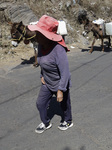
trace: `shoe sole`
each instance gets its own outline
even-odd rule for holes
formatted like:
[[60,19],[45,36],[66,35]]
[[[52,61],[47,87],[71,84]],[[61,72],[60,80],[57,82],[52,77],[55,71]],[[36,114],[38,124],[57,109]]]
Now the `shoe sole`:
[[44,132],[44,131],[51,128],[52,126],[52,124],[51,124],[46,128],[45,129],[45,130],[39,131],[35,129],[35,132],[40,134]]
[[58,130],[59,129],[63,131],[67,130],[68,129],[73,126],[73,123],[71,123],[71,125],[66,128],[62,128],[58,126]]

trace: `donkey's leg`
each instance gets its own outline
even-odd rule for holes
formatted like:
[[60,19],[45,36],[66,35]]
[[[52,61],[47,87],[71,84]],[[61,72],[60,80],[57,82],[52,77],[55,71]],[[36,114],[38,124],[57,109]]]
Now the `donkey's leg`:
[[108,42],[108,48],[112,47],[111,46],[111,39],[109,35]]
[[95,43],[96,38],[94,37],[91,48],[89,52],[90,53],[94,52],[93,51],[93,47]]
[[102,51],[104,52],[104,39],[102,37],[101,42]]
[[34,51],[35,63],[33,64],[36,68],[37,67],[39,66],[37,61],[38,51],[35,47],[34,49]]

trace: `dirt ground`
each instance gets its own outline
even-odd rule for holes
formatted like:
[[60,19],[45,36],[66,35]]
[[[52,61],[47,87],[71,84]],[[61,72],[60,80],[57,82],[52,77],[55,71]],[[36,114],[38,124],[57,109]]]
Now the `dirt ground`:
[[[0,69],[2,69],[6,71],[11,69],[9,68],[12,68],[20,64],[31,64],[33,68],[34,58],[34,51],[30,44],[28,45],[26,45],[22,43],[23,44],[21,44],[17,47],[11,47],[11,48],[8,52],[7,54],[3,54],[3,57],[1,57],[0,62]],[[78,55],[83,55],[82,50],[82,49],[86,49],[88,50],[84,52],[86,53],[90,53],[87,51],[90,49],[91,43],[90,41],[88,44],[83,44],[79,42],[75,42],[77,43],[67,44],[67,46],[70,50],[71,51],[67,53],[68,57],[73,54],[77,55],[80,56]],[[99,48],[100,50],[100,40],[97,40],[95,46],[97,45]]]
[[[79,10],[86,10],[91,21],[92,20],[100,18],[101,18],[107,21],[108,20],[112,20],[111,14],[112,6],[111,0],[76,0],[76,3],[72,3],[75,1],[71,0],[66,0],[68,1],[62,0],[45,0],[41,1],[31,0],[28,1],[24,0],[18,0],[18,3],[19,1],[21,5],[25,3],[31,8],[38,18],[44,14],[52,15],[58,19],[64,18],[68,26],[69,40],[68,40],[70,44],[67,45],[71,51],[70,52],[70,53],[74,52],[78,54],[78,55],[82,54],[80,49],[86,48],[87,50],[90,45],[91,45],[93,36],[89,36],[88,34],[89,39],[82,37],[83,26],[79,25],[77,21],[77,17]],[[0,68],[8,68],[8,66],[15,66],[21,63],[31,63],[33,66],[34,58],[34,52],[33,48],[29,45],[24,45],[21,41],[21,44],[16,48],[15,48],[11,45],[10,34],[10,27],[7,23],[5,13],[4,13],[6,8],[4,7],[0,8]],[[17,1],[14,0],[7,0],[8,3],[9,2],[15,2],[12,4],[17,4]],[[95,46],[98,45],[100,46],[100,40],[95,43]],[[1,0],[0,3],[5,2],[6,2],[6,0]],[[2,37],[1,39],[1,35],[2,33]]]
[[[21,44],[23,45],[19,45],[16,49],[16,46],[15,48],[13,47],[9,50],[7,54],[3,54],[3,55],[1,54],[0,64],[0,68],[7,68],[7,70],[9,66],[9,68],[20,64],[23,63],[25,64],[26,63],[32,64],[33,67],[34,57],[34,51],[30,44],[28,45]],[[70,50],[67,55],[69,55],[73,53],[77,53],[75,54],[79,55],[81,54],[81,50],[82,48],[86,48],[89,46],[85,45],[81,45],[83,44],[76,42],[78,43],[75,43],[67,45]]]
[[[0,67],[9,66],[10,65],[11,66],[19,64],[26,60],[28,61],[29,60],[34,56],[34,52],[32,47],[24,45],[22,46],[18,46],[18,48],[14,48],[13,46],[10,50],[8,50],[8,53],[4,54],[4,53],[1,54],[0,65]],[[7,48],[6,50],[3,51],[7,51]]]

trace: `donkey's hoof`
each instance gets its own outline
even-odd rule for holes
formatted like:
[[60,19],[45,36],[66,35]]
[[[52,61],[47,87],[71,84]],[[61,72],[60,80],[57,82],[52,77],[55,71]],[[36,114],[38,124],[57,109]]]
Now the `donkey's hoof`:
[[91,50],[89,51],[90,55],[93,51]]
[[40,65],[38,63],[34,63],[33,65],[34,67],[38,67]]

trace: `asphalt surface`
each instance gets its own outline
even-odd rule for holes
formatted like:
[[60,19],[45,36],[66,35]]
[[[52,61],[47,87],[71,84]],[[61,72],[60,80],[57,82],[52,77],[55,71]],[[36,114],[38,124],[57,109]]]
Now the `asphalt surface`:
[[74,126],[66,131],[61,131],[57,128],[61,119],[61,111],[60,107],[55,98],[51,102],[49,112],[51,116],[53,125],[51,129],[48,130],[41,134],[38,134],[34,131],[36,127],[40,122],[39,114],[36,108],[36,101],[39,91],[41,83],[40,82],[40,68],[34,68],[31,64],[21,65],[21,64],[8,69],[8,71],[0,70],[0,150],[112,150],[112,52],[105,52],[95,51],[91,54],[84,50],[76,52],[73,49],[68,55],[69,63],[72,79],[71,97],[72,107],[72,111]]

